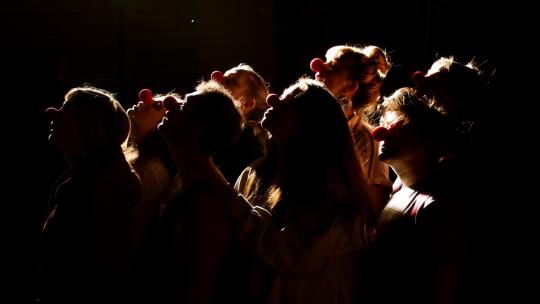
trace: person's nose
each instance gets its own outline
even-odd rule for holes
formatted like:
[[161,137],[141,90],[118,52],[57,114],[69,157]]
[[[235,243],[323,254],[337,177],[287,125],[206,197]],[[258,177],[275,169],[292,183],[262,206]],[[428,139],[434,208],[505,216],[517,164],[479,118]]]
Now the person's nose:
[[280,99],[278,95],[276,94],[269,94],[266,99],[266,102],[269,107],[273,107],[277,106],[280,102]]
[[149,105],[153,103],[153,93],[148,89],[142,89],[139,93],[139,99],[145,104]]
[[423,84],[425,80],[425,75],[423,72],[419,71],[415,71],[411,76],[413,83],[418,86],[419,85]]
[[222,83],[224,79],[224,75],[222,71],[216,70],[211,73],[211,78],[214,82],[215,81],[219,83]]
[[389,130],[386,128],[382,126],[378,126],[372,130],[372,137],[377,141],[384,141],[387,137],[388,139]]
[[180,109],[181,105],[180,103],[175,97],[171,96],[167,96],[163,101],[163,104],[166,110],[169,111],[177,111]]
[[326,66],[323,60],[319,58],[315,58],[311,60],[310,64],[310,68],[313,72],[318,73],[322,73],[326,71]]

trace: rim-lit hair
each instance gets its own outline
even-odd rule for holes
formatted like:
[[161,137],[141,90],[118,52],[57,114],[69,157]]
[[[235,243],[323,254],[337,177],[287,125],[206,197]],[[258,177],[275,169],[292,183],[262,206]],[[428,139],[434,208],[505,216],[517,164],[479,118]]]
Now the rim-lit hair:
[[266,206],[273,209],[281,199],[288,198],[295,200],[313,202],[313,204],[320,200],[320,191],[328,180],[327,173],[335,168],[348,194],[348,200],[341,206],[349,210],[348,215],[351,221],[360,214],[365,215],[369,204],[369,199],[367,189],[367,183],[355,154],[351,135],[346,118],[337,100],[324,86],[320,81],[303,78],[285,90],[281,96],[288,96],[280,107],[290,107],[295,114],[299,128],[288,148],[287,159],[281,160],[285,165],[285,177],[277,187],[269,187],[276,169],[277,152],[274,145],[268,155],[247,182],[245,195],[256,200],[260,200],[261,194],[266,201]]
[[266,109],[266,99],[269,93],[268,84],[264,80],[261,75],[256,72],[250,65],[242,63],[235,67],[228,70],[227,72],[235,72],[239,75],[245,77],[246,85],[245,98],[254,100],[255,104],[255,108],[249,113],[248,119],[253,120],[259,121],[261,119],[265,109]]
[[190,113],[189,121],[195,124],[200,124],[203,130],[201,135],[200,142],[202,149],[209,154],[212,155],[234,144],[239,137],[243,123],[243,119],[235,104],[231,95],[222,85],[214,81],[203,81],[196,88],[197,95],[193,110]]
[[405,87],[397,90],[390,96],[385,98],[381,104],[379,109],[382,114],[389,111],[396,112],[402,121],[404,126],[412,127],[420,139],[427,140],[436,140],[437,142],[444,143],[444,146],[454,143],[457,138],[457,132],[453,120],[449,119],[445,111],[432,100],[422,96],[413,88]]
[[342,69],[346,71],[350,80],[357,81],[359,86],[358,90],[352,100],[352,105],[354,110],[364,112],[369,114],[375,110],[379,99],[381,95],[381,87],[386,76],[391,67],[391,64],[388,56],[384,50],[376,46],[355,47],[353,46],[340,45],[332,47],[328,50],[325,56],[328,62],[332,62]]
[[[425,76],[426,78],[419,84],[417,89],[423,94],[434,99],[450,113],[464,119],[475,119],[484,107],[487,100],[488,80],[479,66],[474,60],[464,64],[459,62],[453,57],[441,57],[434,62]],[[437,81],[429,81],[429,77],[438,72]]]
[[90,86],[72,88],[66,93],[65,97],[64,108],[71,107],[76,116],[76,122],[82,141],[86,146],[87,153],[102,153],[113,149],[116,151],[127,138],[130,130],[130,122],[127,114],[121,105],[110,92]]

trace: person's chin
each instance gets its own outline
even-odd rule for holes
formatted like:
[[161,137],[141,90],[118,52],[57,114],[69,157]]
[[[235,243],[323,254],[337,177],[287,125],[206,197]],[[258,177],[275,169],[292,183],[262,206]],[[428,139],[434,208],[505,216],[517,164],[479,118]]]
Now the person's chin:
[[271,118],[269,118],[265,113],[265,115],[261,121],[260,123],[262,127],[268,130],[271,125]]
[[379,160],[383,162],[386,162],[392,159],[392,157],[391,153],[390,153],[383,151],[381,152],[379,152],[378,157]]
[[158,132],[159,132],[164,135],[168,134],[168,128],[167,123],[162,120],[162,122],[160,122],[157,126],[157,128]]

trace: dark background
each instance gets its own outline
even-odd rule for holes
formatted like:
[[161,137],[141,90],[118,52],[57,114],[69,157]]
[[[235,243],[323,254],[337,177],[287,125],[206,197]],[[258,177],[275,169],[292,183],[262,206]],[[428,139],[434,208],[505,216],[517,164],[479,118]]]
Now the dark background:
[[498,64],[496,50],[500,48],[499,16],[491,3],[486,1],[442,0],[397,1],[247,0],[194,0],[82,1],[52,0],[47,1],[23,1],[3,3],[1,10],[1,35],[3,87],[3,148],[5,156],[2,222],[6,225],[2,242],[2,282],[2,288],[10,301],[27,299],[32,281],[40,230],[44,218],[50,187],[56,178],[65,168],[63,160],[47,143],[47,125],[42,111],[49,106],[60,106],[64,95],[69,88],[87,83],[114,92],[126,108],[135,103],[139,89],[149,88],[158,93],[176,91],[182,94],[191,91],[198,80],[207,79],[214,69],[226,70],[242,62],[252,65],[270,84],[271,91],[278,93],[303,74],[310,74],[309,63],[314,56],[324,58],[325,50],[336,44],[375,44],[387,50],[394,64],[384,88],[385,95],[399,87],[411,85],[409,74],[416,70],[426,70],[438,56],[451,55],[464,62],[474,58],[492,72]]

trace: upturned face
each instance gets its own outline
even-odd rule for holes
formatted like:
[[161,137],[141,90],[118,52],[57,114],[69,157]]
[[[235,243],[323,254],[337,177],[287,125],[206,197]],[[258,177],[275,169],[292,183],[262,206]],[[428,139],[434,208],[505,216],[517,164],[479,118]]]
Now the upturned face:
[[322,82],[334,96],[338,97],[338,98],[342,96],[345,88],[346,88],[350,81],[349,76],[346,70],[342,67],[334,60],[330,60],[324,61],[320,58],[316,58],[311,61],[310,66],[311,70],[315,73],[315,79]]
[[50,127],[48,141],[56,147],[60,152],[69,154],[75,147],[79,147],[82,145],[80,135],[79,125],[77,122],[77,114],[73,105],[66,101],[60,109],[53,108],[49,108],[45,111],[50,122]]
[[127,113],[131,120],[133,129],[141,135],[148,134],[156,130],[158,125],[161,121],[165,115],[165,108],[162,101],[158,100],[153,100],[149,102],[138,101],[138,103],[129,109],[128,109]]
[[267,109],[261,122],[261,125],[269,131],[275,141],[284,144],[286,144],[290,142],[298,132],[298,121],[297,116],[290,104],[294,97],[291,95],[285,96],[281,98],[274,94],[270,94],[267,98],[267,104],[269,108]]
[[405,123],[405,118],[394,111],[387,111],[382,116],[380,126],[374,129],[372,133],[374,138],[379,141],[379,159],[387,164],[392,165],[398,162],[412,159],[418,151],[417,150],[419,144],[417,136],[410,126]]

